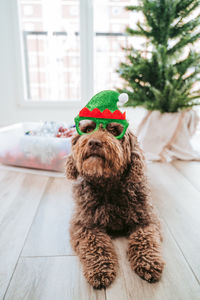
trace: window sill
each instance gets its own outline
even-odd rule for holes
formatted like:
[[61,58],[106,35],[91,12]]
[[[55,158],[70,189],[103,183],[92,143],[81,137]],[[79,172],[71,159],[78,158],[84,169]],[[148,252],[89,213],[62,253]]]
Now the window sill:
[[79,100],[68,100],[64,101],[56,100],[49,101],[49,100],[40,100],[35,101],[31,100],[23,100],[18,103],[18,106],[22,108],[38,108],[53,109],[58,108],[56,109],[65,108],[79,108],[83,106],[83,101]]

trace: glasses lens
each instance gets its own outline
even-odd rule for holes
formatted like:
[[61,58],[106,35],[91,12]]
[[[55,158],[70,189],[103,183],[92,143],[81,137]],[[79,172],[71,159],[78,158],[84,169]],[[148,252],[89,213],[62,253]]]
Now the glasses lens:
[[114,136],[116,137],[120,135],[123,131],[124,130],[124,126],[123,125],[118,123],[112,122],[113,123],[108,123],[106,126],[106,130]]
[[79,130],[83,133],[92,133],[96,128],[96,123],[94,121],[90,120],[81,120],[79,123]]

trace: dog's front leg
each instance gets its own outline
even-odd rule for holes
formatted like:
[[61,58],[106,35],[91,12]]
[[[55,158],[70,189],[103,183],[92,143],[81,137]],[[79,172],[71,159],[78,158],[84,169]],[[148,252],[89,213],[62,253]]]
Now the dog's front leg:
[[89,283],[95,288],[103,288],[109,286],[116,277],[117,262],[117,258],[111,239],[107,234],[103,232],[98,229],[87,229],[80,225],[73,225],[72,223],[70,232],[71,236],[71,242],[73,247],[75,251],[78,255],[82,263],[83,267],[84,274]]
[[158,229],[153,223],[149,225],[144,227],[140,227],[130,235],[129,239],[128,252],[128,256],[132,269],[143,279],[151,283],[159,281],[164,267],[164,262],[161,255],[161,246],[160,233]]

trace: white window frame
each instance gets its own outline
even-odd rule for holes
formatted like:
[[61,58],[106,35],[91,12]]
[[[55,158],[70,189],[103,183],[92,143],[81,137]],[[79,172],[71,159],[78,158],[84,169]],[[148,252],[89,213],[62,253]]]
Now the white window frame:
[[20,9],[18,0],[11,1],[11,7],[13,14],[13,21],[14,35],[15,39],[14,42],[15,46],[16,76],[17,80],[15,84],[16,84],[17,96],[17,102],[20,107],[38,107],[59,108],[64,107],[73,108],[80,107],[83,103],[88,101],[92,97],[93,93],[93,82],[94,78],[93,74],[94,58],[94,39],[93,16],[93,1],[89,0],[79,0],[80,16],[80,26],[79,30],[80,34],[80,79],[81,87],[80,96],[81,100],[73,99],[75,100],[67,100],[62,101],[58,100],[41,100],[36,101],[29,99],[25,98],[26,92],[25,65],[23,44],[20,23]]

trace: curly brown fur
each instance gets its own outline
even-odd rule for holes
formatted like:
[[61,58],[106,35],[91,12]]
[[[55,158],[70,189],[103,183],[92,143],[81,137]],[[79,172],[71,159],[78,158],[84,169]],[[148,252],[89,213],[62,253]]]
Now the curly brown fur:
[[111,239],[107,234],[96,228],[89,229],[81,226],[81,224],[78,225],[75,219],[73,221],[74,226],[71,227],[71,239],[72,245],[74,249],[77,253],[83,265],[84,274],[90,284],[95,288],[101,288],[109,286],[116,276],[117,258]]
[[153,210],[150,200],[150,196],[144,171],[144,159],[136,138],[128,129],[123,139],[118,140],[110,133],[100,128],[99,130],[87,135],[76,135],[72,141],[72,152],[69,156],[66,163],[66,174],[69,179],[77,179],[73,189],[75,201],[75,212],[71,222],[70,235],[71,233],[71,244],[82,262],[84,273],[89,283],[96,288],[100,288],[107,287],[115,279],[117,268],[117,257],[112,242],[111,237],[119,234],[129,236],[128,256],[132,269],[142,278],[150,282],[155,282],[160,279],[164,264],[161,254],[161,238],[159,221]]

